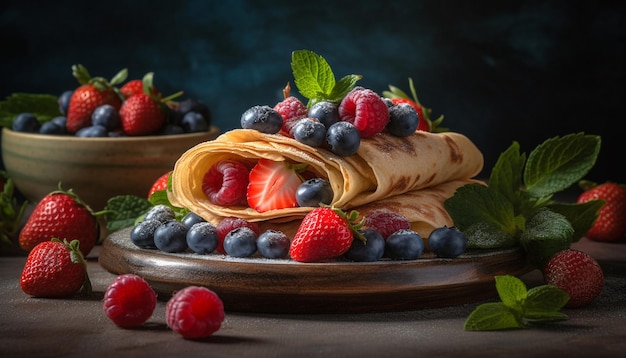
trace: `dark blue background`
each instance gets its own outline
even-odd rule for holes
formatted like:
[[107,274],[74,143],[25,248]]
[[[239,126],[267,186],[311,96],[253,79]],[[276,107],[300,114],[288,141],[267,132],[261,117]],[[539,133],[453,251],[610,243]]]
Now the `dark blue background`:
[[408,91],[408,76],[414,79],[421,101],[437,114],[445,114],[444,124],[452,130],[468,134],[485,154],[487,176],[498,155],[516,139],[526,153],[549,137],[582,131],[603,136],[601,155],[589,178],[598,181],[612,180],[626,183],[623,167],[623,135],[617,127],[624,118],[626,43],[626,15],[617,2],[594,1],[575,6],[571,1],[350,1],[161,1],[4,1],[0,7],[0,40],[2,47],[0,82],[1,99],[14,92],[59,94],[78,85],[71,74],[71,65],[81,63],[93,74],[109,78],[125,67],[134,79],[155,71],[155,83],[166,95],[181,90],[210,104],[216,123],[223,131],[238,127],[241,113],[254,104],[274,104],[280,99],[282,86],[293,79],[290,66],[291,51],[306,48],[326,57],[338,78],[351,73],[364,75],[359,84],[381,93],[390,83]]

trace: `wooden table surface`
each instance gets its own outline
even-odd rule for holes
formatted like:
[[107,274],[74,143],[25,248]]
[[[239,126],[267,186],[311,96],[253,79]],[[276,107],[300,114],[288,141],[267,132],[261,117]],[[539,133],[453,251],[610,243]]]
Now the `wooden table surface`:
[[[259,314],[227,312],[222,328],[209,338],[198,341],[186,340],[167,328],[165,321],[165,301],[159,301],[155,313],[144,326],[136,329],[120,329],[104,316],[102,309],[103,292],[115,277],[98,264],[98,246],[89,257],[88,268],[94,290],[92,296],[67,299],[39,299],[26,296],[19,287],[19,277],[25,261],[23,256],[0,257],[0,357],[195,357],[199,356],[216,357],[446,357],[621,357],[626,349],[626,241],[611,244],[594,242],[583,239],[572,247],[586,251],[598,260],[604,269],[605,285],[601,294],[592,305],[585,308],[562,310],[570,317],[567,321],[526,329],[486,332],[467,332],[463,330],[463,322],[480,302],[441,308],[388,313],[356,314]],[[540,272],[533,271],[521,277],[530,288],[542,284]]]

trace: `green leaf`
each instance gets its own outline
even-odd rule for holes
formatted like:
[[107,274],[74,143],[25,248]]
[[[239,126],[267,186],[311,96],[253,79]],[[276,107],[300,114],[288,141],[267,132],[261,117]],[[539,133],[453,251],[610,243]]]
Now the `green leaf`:
[[467,318],[464,324],[464,329],[467,331],[477,331],[496,330],[520,328],[524,328],[526,326],[519,319],[515,312],[500,302],[494,303],[487,303],[479,305]]
[[559,251],[570,247],[574,231],[572,226],[565,216],[552,211],[547,208],[541,208],[526,222],[526,229],[521,235],[520,242],[524,247],[531,262],[537,268],[541,269],[550,257]]
[[106,213],[104,217],[107,223],[107,229],[110,231],[114,231],[133,226],[137,218],[146,213],[153,205],[151,202],[146,199],[131,195],[122,195],[120,196],[116,196],[109,199],[105,208]]
[[0,125],[11,129],[14,118],[21,113],[31,113],[42,123],[60,115],[58,101],[58,96],[47,94],[14,93],[7,97],[5,101],[0,102]]
[[331,92],[326,99],[326,100],[337,103],[341,101],[355,86],[356,84],[362,77],[361,75],[348,75],[340,79],[333,88]]
[[525,318],[536,320],[552,320],[558,317],[557,319],[563,319],[564,314],[559,314],[555,315],[556,312],[562,309],[569,300],[569,295],[561,289],[552,285],[543,285],[532,288],[528,292],[524,306],[525,312]]
[[522,185],[522,174],[526,160],[525,154],[520,154],[520,148],[519,143],[513,141],[513,144],[505,151],[500,155],[491,172],[489,180],[489,187],[505,196],[511,203],[516,203],[518,199],[517,196],[519,189]]
[[[191,210],[184,208],[177,207],[171,204],[167,195],[167,190],[161,190],[153,193],[149,200],[154,206],[159,205],[165,205],[169,207],[174,211],[176,219],[179,221]],[[168,179],[168,186],[171,186],[171,174]]]
[[491,222],[476,222],[463,231],[468,240],[468,249],[499,249],[512,247],[519,244],[519,240],[515,237],[505,232],[497,225]]
[[330,66],[323,57],[309,50],[292,51],[292,60],[291,65],[295,83],[300,93],[305,97],[309,99],[313,99],[322,96],[329,96],[335,85],[335,77]]
[[578,133],[549,139],[542,143],[530,153],[525,169],[523,179],[526,190],[536,197],[544,197],[563,190],[569,187],[584,177],[591,169],[595,163],[600,149],[601,140],[599,136]]
[[527,296],[527,289],[525,284],[521,280],[514,276],[508,275],[495,276],[496,289],[503,304],[512,310],[517,312],[521,312],[522,305]]
[[566,217],[569,222],[571,223],[575,233],[572,236],[572,242],[577,242],[591,229],[598,217],[598,213],[604,202],[603,200],[591,200],[583,203],[552,203],[548,205],[549,209]]

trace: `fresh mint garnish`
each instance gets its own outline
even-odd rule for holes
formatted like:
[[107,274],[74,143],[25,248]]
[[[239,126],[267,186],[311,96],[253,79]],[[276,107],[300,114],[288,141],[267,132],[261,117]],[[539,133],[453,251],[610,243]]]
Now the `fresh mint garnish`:
[[538,286],[528,290],[524,282],[513,276],[507,275],[495,276],[496,289],[500,298],[501,302],[492,302],[479,305],[467,318],[463,328],[468,331],[482,331],[527,328],[529,324],[565,320],[569,317],[559,311],[569,300],[568,293],[552,285],[546,285]]
[[58,101],[58,97],[53,95],[45,94],[13,93],[0,103],[0,126],[4,127],[11,128],[14,118],[21,113],[31,113],[42,123],[60,115]]
[[131,195],[121,195],[110,198],[107,202],[105,210],[106,212],[104,217],[106,222],[107,229],[112,232],[134,225],[137,218],[145,214],[153,205],[151,202],[146,199]]
[[301,95],[309,100],[307,106],[310,106],[320,101],[328,101],[338,103],[354,88],[356,84],[362,77],[361,75],[348,75],[342,78],[337,82],[334,74],[330,66],[323,57],[309,50],[298,50],[292,52],[292,57],[291,66],[295,84]]
[[453,196],[445,201],[444,205],[457,227],[467,235],[469,248],[490,249],[522,245],[535,266],[541,268],[546,259],[560,249],[567,248],[571,243],[579,240],[591,227],[597,218],[598,211],[602,205],[602,201],[597,200],[579,204],[565,204],[557,202],[553,199],[554,194],[568,188],[583,178],[595,164],[600,148],[601,140],[600,136],[577,133],[548,139],[533,150],[527,157],[525,153],[520,153],[519,143],[515,142],[500,155],[489,177],[488,186],[480,184],[468,184],[458,189]]

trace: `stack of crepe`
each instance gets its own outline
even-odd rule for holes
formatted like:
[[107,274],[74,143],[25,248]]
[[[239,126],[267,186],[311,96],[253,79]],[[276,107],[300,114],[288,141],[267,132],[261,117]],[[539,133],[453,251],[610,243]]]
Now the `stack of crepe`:
[[310,171],[330,182],[334,195],[331,205],[346,210],[355,210],[364,215],[376,209],[385,208],[406,216],[411,223],[413,229],[426,239],[434,228],[454,225],[443,204],[460,186],[477,181],[474,178],[483,168],[483,155],[465,135],[453,132],[433,133],[418,131],[407,137],[397,137],[382,133],[363,140],[356,154],[346,157],[338,156],[325,149],[308,146],[286,136],[262,133],[255,130],[237,129],[225,133],[214,140],[199,144],[185,152],[176,163],[172,175],[172,186],[169,198],[173,205],[187,208],[216,225],[225,217],[239,217],[259,224],[262,230],[269,229],[280,230],[292,237],[302,219],[313,207],[297,207],[259,212],[247,206],[224,207],[211,203],[202,190],[202,181],[205,173],[218,161],[228,159],[241,161],[251,167],[259,158],[296,163],[307,163]]

